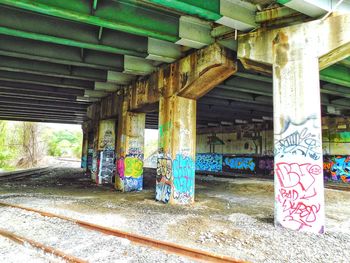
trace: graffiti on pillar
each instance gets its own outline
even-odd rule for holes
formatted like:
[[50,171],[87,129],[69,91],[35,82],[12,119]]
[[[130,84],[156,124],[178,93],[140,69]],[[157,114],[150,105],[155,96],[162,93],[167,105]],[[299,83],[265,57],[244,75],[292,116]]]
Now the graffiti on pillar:
[[81,162],[81,168],[87,168],[87,157],[85,154],[83,157],[82,155]]
[[159,146],[160,148],[164,148],[166,143],[166,141],[169,137],[170,139],[170,132],[172,127],[171,122],[167,122],[159,126]]
[[114,150],[115,148],[115,120],[104,120],[100,122],[99,127],[99,136],[98,149],[101,150]]
[[161,201],[165,203],[168,203],[170,199],[171,193],[171,185],[161,182],[160,182],[156,184],[156,199],[157,201]]
[[249,173],[255,173],[255,167],[256,167],[254,159],[251,157],[245,157],[229,156],[225,156],[223,160],[223,170],[229,172]]
[[98,183],[101,184],[111,184],[112,182],[115,171],[115,165],[114,161],[115,155],[113,150],[108,150],[104,151],[101,151],[100,154],[99,170],[98,179]]
[[87,162],[87,167],[90,171],[92,169],[93,155],[93,149],[91,148],[88,149]]
[[143,160],[136,157],[131,157],[129,156],[124,159],[125,166],[125,170],[124,173],[125,177],[139,178],[143,173]]
[[167,180],[170,180],[172,173],[172,162],[170,158],[166,158],[162,157],[157,159],[157,165],[156,176],[157,182],[160,182],[163,177]]
[[189,203],[193,200],[194,196],[195,174],[195,164],[192,158],[188,156],[180,155],[182,154],[177,154],[175,159],[172,164],[173,182],[174,189],[173,193],[173,197],[177,203],[184,204]]
[[309,132],[308,128],[300,128],[296,125],[290,125],[287,131],[288,135],[279,140],[275,141],[275,156],[282,158],[286,156],[299,155],[312,158],[312,159],[317,160],[322,157],[322,152],[320,139],[315,135]]
[[[283,208],[282,213],[282,219],[284,222],[288,222],[288,227],[297,230],[305,230],[305,228],[311,228],[318,218],[322,203],[319,202],[318,194],[315,186],[316,178],[322,174],[322,169],[319,165],[308,163],[304,163],[300,164],[296,163],[289,163],[281,162],[276,164],[276,173],[278,181],[278,192],[276,195],[276,200],[281,206]],[[318,231],[323,232],[323,228]]]
[[201,171],[211,171],[218,172],[222,170],[223,155],[222,154],[204,153],[199,153],[201,154],[196,154],[196,170]]
[[124,191],[141,191],[143,187],[143,154],[138,154],[134,155],[132,154],[128,154],[124,159],[123,163],[124,167]]
[[158,201],[161,201],[165,203],[168,203],[170,199],[172,191],[172,185],[171,181],[172,173],[172,162],[171,158],[162,152],[160,152],[158,156],[157,162],[156,179],[156,198],[154,198]]

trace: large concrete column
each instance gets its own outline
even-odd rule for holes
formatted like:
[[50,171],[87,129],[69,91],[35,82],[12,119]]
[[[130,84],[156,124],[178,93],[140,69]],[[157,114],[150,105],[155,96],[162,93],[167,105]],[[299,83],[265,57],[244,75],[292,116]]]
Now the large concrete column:
[[188,204],[194,202],[195,178],[195,158],[196,136],[196,100],[184,98],[175,95],[168,98],[160,98],[159,113],[159,153],[157,165],[156,200],[167,203],[178,204]]
[[117,143],[117,174],[115,180],[115,188],[124,192],[135,191],[141,191],[143,188],[143,169],[144,147],[145,113],[135,113],[128,111],[128,101],[124,100],[121,106],[121,110],[119,112],[118,126]]
[[87,167],[88,149],[88,129],[84,127],[83,128],[82,130],[83,134],[82,146],[81,163],[81,168],[86,169]]
[[98,136],[99,134],[98,145],[98,175],[96,179],[96,184],[111,184],[115,171],[115,165],[114,161],[115,155],[115,122],[114,118],[109,120],[103,120],[99,121],[99,129]]
[[273,42],[273,90],[274,112],[274,137],[275,157],[274,161],[275,177],[275,225],[279,225],[296,230],[309,231],[323,233],[325,229],[325,224],[323,170],[321,122],[321,113],[319,69],[319,61],[316,53],[312,51],[312,46],[304,46],[299,49],[289,46],[288,37],[281,31],[276,36]]
[[239,36],[238,56],[246,68],[266,73],[271,73],[271,64],[273,73],[274,105],[275,173],[275,224],[291,229],[321,233],[325,232],[324,197],[321,134],[319,71],[349,56],[350,44],[350,14],[328,16],[326,19],[317,20],[282,28],[268,30],[264,28],[257,31]]

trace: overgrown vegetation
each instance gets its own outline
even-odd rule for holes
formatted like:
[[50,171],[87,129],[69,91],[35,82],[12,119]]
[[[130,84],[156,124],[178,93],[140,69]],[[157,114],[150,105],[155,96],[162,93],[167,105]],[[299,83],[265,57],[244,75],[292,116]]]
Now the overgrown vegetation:
[[82,132],[78,131],[63,130],[63,129],[56,130],[43,124],[27,122],[16,122],[0,121],[0,169],[9,170],[20,167],[24,168],[37,166],[42,159],[46,156],[65,157],[73,157],[80,158],[81,154],[82,140]]

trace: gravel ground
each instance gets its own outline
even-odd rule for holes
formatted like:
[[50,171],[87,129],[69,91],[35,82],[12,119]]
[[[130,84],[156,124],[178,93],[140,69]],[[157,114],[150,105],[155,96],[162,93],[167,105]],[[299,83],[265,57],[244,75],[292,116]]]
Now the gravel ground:
[[56,263],[60,263],[64,262],[64,261],[52,255],[45,254],[41,251],[27,245],[24,246],[17,243],[4,237],[0,236],[0,262],[13,263],[24,263],[22,262],[31,263],[49,263],[47,262]]
[[[112,236],[102,234],[95,231],[86,230],[73,223],[56,218],[44,217],[39,214],[15,208],[1,207],[0,210],[1,214],[0,223],[3,229],[13,232],[18,235],[24,236],[60,250],[66,253],[91,262],[185,262],[194,262],[187,259],[184,259],[177,256],[167,254],[161,251],[133,244],[129,240]],[[10,253],[7,257],[11,259],[15,255]],[[14,262],[22,262],[16,258]],[[1,245],[3,244],[0,239]]]
[[[327,233],[323,235],[292,231],[273,227],[273,182],[266,180],[236,179],[227,179],[207,177],[202,177],[196,181],[196,202],[189,206],[176,206],[166,205],[154,201],[154,194],[153,175],[145,178],[145,190],[138,193],[121,193],[113,191],[106,187],[98,187],[91,183],[89,179],[84,178],[79,170],[69,169],[60,169],[42,178],[35,178],[25,182],[10,183],[0,186],[0,200],[20,204],[71,217],[152,237],[157,239],[170,241],[191,247],[214,252],[253,262],[349,262],[350,256],[350,192],[346,192],[326,189],[326,227]],[[110,245],[111,241],[101,240],[100,249],[86,240],[90,240],[90,236],[84,236],[84,241],[69,239],[70,246],[86,242],[88,249],[82,251],[94,251],[92,255],[102,253],[96,262],[115,262],[108,259]],[[179,262],[177,258],[162,258],[159,251],[148,258],[142,258],[149,252],[139,251],[139,253],[129,255],[132,262]]]

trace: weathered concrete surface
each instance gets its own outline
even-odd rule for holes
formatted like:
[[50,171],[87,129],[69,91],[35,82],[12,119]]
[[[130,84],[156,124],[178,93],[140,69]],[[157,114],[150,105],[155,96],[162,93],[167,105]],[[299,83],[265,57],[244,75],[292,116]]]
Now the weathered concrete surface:
[[195,174],[195,160],[196,138],[196,101],[177,96],[173,96],[169,98],[161,98],[160,102],[159,129],[159,151],[157,163],[157,177],[156,200],[167,203],[178,204],[188,204],[194,202]]
[[127,192],[132,191],[138,191],[142,190],[143,180],[143,169],[144,145],[145,113],[135,113],[128,111],[128,101],[126,97],[120,107],[118,122],[117,147],[116,151],[117,153],[117,175],[115,181],[115,185],[116,189]]
[[[240,35],[238,39],[238,58],[248,67],[262,72],[272,74],[271,67],[274,58],[272,46],[273,41],[279,33],[286,35],[289,49],[299,53],[303,50],[304,54],[319,58],[319,68],[323,69],[349,56],[350,50],[350,14],[345,15],[334,15],[324,20],[317,20],[292,26],[272,30],[260,29],[252,33]],[[291,52],[291,59],[294,55]]]
[[140,80],[130,87],[130,110],[139,110],[148,105],[159,101],[161,96],[168,97],[175,95],[193,99],[197,99],[204,95],[212,89],[218,84],[236,72],[237,68],[234,62],[232,52],[216,44],[212,45],[197,51],[183,58],[178,61],[159,69],[144,80]]

